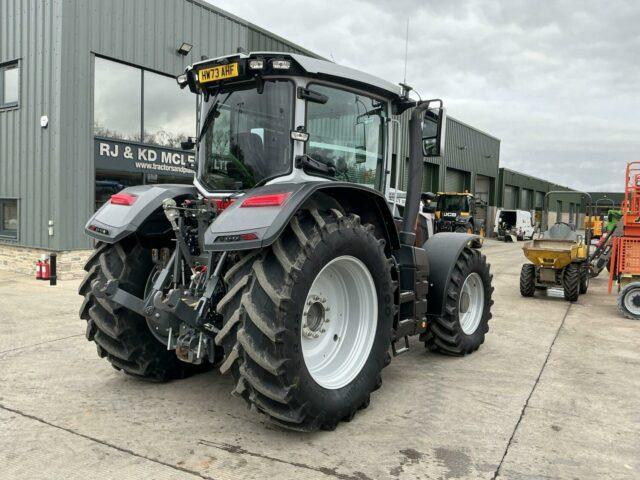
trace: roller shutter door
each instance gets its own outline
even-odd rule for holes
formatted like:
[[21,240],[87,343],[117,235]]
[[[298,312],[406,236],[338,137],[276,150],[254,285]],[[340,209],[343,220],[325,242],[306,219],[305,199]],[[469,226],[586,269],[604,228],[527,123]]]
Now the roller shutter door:
[[465,178],[466,172],[461,171],[455,169],[447,168],[445,178],[445,192],[463,192],[465,189]]
[[521,198],[520,209],[525,210],[530,210],[532,207],[532,190],[528,189],[522,189],[521,193],[522,197]]
[[431,192],[436,193],[439,189],[439,178],[438,165],[433,164],[429,163],[425,163],[423,173],[423,184],[422,188],[423,192]]
[[508,185],[504,187],[504,194],[503,207],[506,209],[515,209],[516,201],[515,195],[516,191],[514,187]]
[[491,184],[491,179],[488,177],[480,175],[476,175],[475,188],[475,197],[489,205]]
[[541,209],[543,208],[544,198],[544,193],[542,192],[535,192],[535,208],[537,209]]

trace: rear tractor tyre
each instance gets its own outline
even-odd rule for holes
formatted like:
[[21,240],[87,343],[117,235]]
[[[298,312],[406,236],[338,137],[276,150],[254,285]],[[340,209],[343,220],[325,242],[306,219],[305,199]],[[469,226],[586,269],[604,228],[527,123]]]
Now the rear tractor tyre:
[[576,263],[571,263],[565,267],[562,280],[564,297],[568,301],[573,302],[577,301],[580,293],[581,270],[580,265]]
[[143,296],[146,283],[153,266],[149,250],[142,247],[135,238],[130,237],[114,244],[99,243],[84,267],[87,273],[79,288],[79,294],[85,298],[80,310],[80,317],[87,321],[86,334],[87,339],[96,343],[97,352],[99,356],[107,359],[116,370],[121,370],[127,374],[137,377],[155,381],[166,381],[191,375],[208,369],[207,365],[199,366],[185,363],[178,360],[173,351],[169,351],[155,338],[143,317],[109,300],[97,297],[94,292],[96,280],[118,280],[120,288],[139,297]]
[[520,292],[523,297],[533,297],[535,293],[536,287],[536,272],[535,265],[528,263],[522,265],[520,276]]
[[425,337],[425,345],[428,350],[449,355],[462,356],[473,352],[478,349],[484,341],[485,335],[488,331],[488,322],[492,316],[491,312],[493,287],[489,264],[486,262],[486,258],[479,250],[465,247],[462,251],[455,265],[448,285],[445,291],[445,301],[444,314],[430,322]]
[[585,294],[587,293],[591,276],[591,270],[589,266],[583,266],[580,270],[580,283],[579,294]]
[[626,318],[634,320],[640,320],[640,282],[633,282],[626,285],[619,294],[617,300],[617,305],[618,309]]
[[242,397],[252,409],[265,415],[269,420],[286,428],[305,431],[335,428],[341,420],[348,421],[361,409],[369,404],[370,394],[381,386],[381,371],[390,361],[389,350],[393,320],[395,283],[391,277],[392,263],[385,252],[384,241],[376,238],[371,225],[362,225],[356,215],[343,215],[339,210],[301,209],[272,246],[249,254],[232,267],[225,277],[228,292],[217,307],[225,320],[215,342],[224,346],[226,357],[220,371],[231,370],[236,383],[234,393]]

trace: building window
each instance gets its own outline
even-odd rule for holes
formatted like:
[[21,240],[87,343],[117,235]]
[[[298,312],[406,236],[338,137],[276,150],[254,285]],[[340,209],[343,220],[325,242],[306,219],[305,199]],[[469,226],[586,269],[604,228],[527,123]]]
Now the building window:
[[142,106],[141,102],[142,90],[142,71],[138,68],[96,57],[95,61],[94,80],[95,87],[94,94],[94,135],[116,139],[134,141],[141,141],[141,118]]
[[195,96],[188,89],[182,90],[178,87],[174,78],[147,71],[143,72],[144,96],[143,100],[144,112],[143,120],[144,126],[143,142],[164,146],[178,148],[181,142],[187,139],[187,137],[195,135],[196,112]]
[[0,64],[0,108],[9,108],[18,106],[19,98],[19,79],[20,75],[18,62],[12,62],[10,63]]
[[95,210],[99,209],[103,204],[110,200],[111,196],[117,193],[123,189],[131,186],[140,185],[144,183],[142,174],[125,173],[115,172],[96,173],[95,192]]
[[16,239],[18,231],[18,217],[17,200],[13,199],[0,199],[0,237],[6,237]]
[[179,148],[181,143],[189,136],[195,136],[196,110],[195,97],[187,90],[180,90],[173,77],[160,74],[95,56],[94,83],[94,135],[120,140],[141,142],[168,147]]

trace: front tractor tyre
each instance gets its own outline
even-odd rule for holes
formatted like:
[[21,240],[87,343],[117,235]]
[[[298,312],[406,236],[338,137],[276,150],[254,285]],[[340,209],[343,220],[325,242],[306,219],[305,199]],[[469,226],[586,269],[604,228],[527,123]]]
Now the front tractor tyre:
[[528,263],[522,265],[520,276],[520,292],[523,297],[533,297],[535,293],[536,287],[536,270],[535,265]]
[[177,378],[183,378],[208,368],[180,362],[174,352],[169,350],[154,337],[144,317],[107,299],[96,296],[95,291],[98,281],[118,280],[120,288],[138,297],[143,298],[146,283],[153,267],[150,251],[139,244],[135,238],[129,237],[115,244],[99,243],[84,267],[87,273],[79,288],[79,294],[85,298],[80,310],[80,317],[87,321],[86,336],[89,341],[95,342],[98,355],[108,360],[114,368],[136,377],[157,381],[166,381]]
[[236,383],[235,392],[243,398],[251,408],[265,415],[271,421],[287,428],[304,431],[335,428],[338,422],[350,420],[358,410],[368,405],[371,393],[381,386],[381,371],[390,361],[389,350],[393,318],[395,282],[391,278],[392,262],[385,252],[385,242],[374,235],[373,226],[360,224],[359,217],[338,211],[312,208],[299,210],[277,241],[269,247],[242,257],[225,275],[228,292],[217,307],[224,317],[224,325],[215,342],[224,346],[226,358],[221,367],[222,371],[231,370]]
[[465,247],[460,254],[457,260],[445,291],[445,299],[444,314],[433,319],[428,325],[428,330],[425,335],[425,345],[428,350],[450,355],[461,356],[471,353],[478,349],[484,340],[489,328],[488,323],[491,317],[492,295],[494,289],[492,285],[492,275],[485,256],[477,249]]

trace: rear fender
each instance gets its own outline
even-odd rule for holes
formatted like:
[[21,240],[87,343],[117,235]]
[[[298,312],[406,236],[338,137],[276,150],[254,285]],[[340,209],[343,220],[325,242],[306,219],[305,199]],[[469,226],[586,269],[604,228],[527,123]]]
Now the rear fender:
[[427,314],[431,316],[441,316],[444,312],[446,289],[456,263],[462,251],[465,247],[476,248],[480,248],[482,243],[479,236],[459,233],[442,232],[436,234],[425,242],[423,247],[427,254],[427,259],[429,266],[429,280],[430,286],[427,307]]
[[114,205],[110,201],[106,203],[90,218],[85,227],[85,231],[88,236],[107,243],[115,243],[140,230],[146,220],[150,218],[162,205],[163,201],[168,198],[178,199],[197,198],[197,191],[194,186],[184,185],[161,184],[163,185],[142,185],[127,188],[118,193],[135,195],[136,199],[132,205]]
[[[210,251],[244,250],[268,247],[279,237],[294,215],[304,204],[315,199],[319,202],[330,200],[337,207],[360,215],[363,223],[372,223],[381,238],[385,238],[389,249],[399,249],[398,233],[393,222],[393,217],[383,195],[367,187],[351,183],[319,181],[299,183],[277,183],[253,189],[224,210],[214,221],[207,230],[204,237],[204,249]],[[249,198],[276,193],[288,193],[287,197],[282,205],[245,208],[241,204]]]

